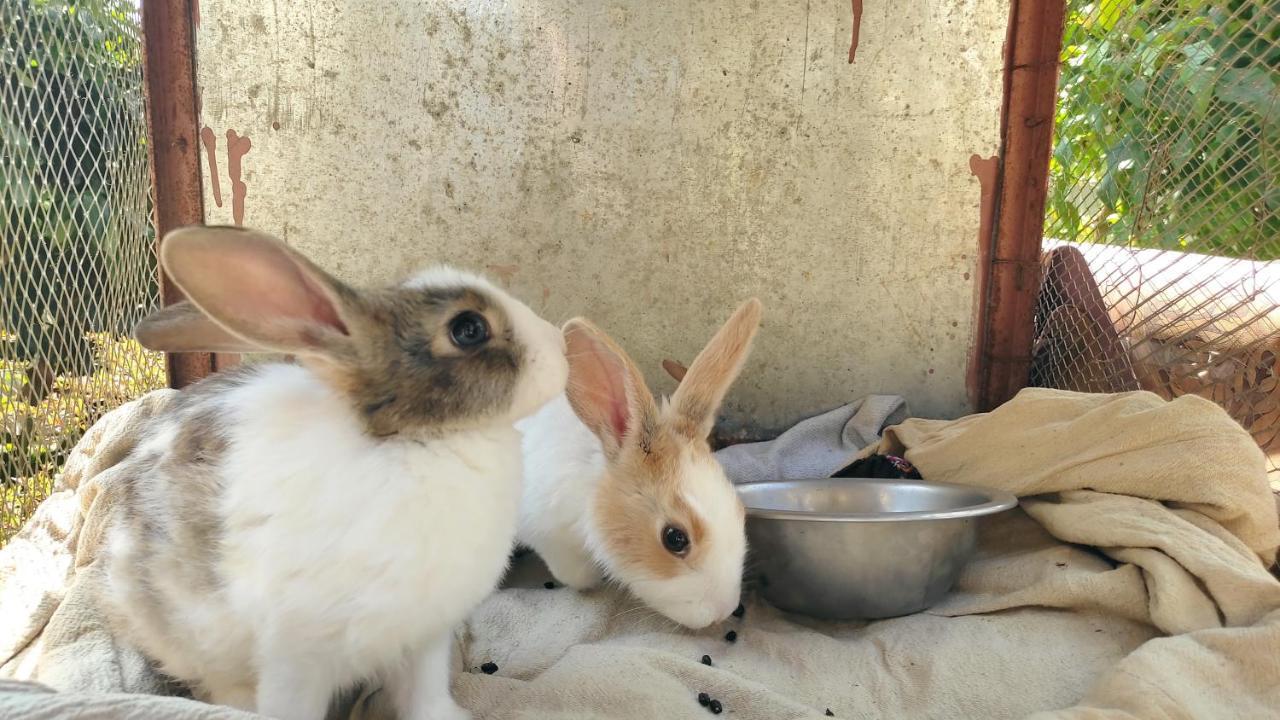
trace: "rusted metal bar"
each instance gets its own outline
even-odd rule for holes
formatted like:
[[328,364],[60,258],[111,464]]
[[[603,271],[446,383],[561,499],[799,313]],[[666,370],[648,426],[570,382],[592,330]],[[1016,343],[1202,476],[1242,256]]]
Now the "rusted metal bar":
[[[195,77],[195,29],[193,20],[196,0],[145,0],[141,5],[144,81],[151,154],[152,190],[157,243],[172,229],[203,222],[204,216],[198,136],[199,111]],[[217,370],[218,360],[211,353],[173,353],[166,357],[171,387],[181,388]],[[182,293],[160,270],[162,302],[167,305],[183,299]]]
[[979,307],[977,408],[985,411],[1003,403],[1026,385],[1032,354],[1034,314],[1040,276],[1040,258],[1058,76],[1066,7],[1065,0],[1014,0],[1010,12],[1010,29],[1007,42],[997,215],[984,280],[985,298]]

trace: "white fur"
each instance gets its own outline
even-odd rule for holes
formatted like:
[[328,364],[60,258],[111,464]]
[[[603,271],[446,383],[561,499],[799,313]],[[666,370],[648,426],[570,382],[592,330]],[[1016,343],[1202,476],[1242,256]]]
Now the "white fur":
[[518,541],[538,552],[558,581],[579,590],[595,587],[603,580],[602,565],[588,548],[589,528],[589,509],[606,467],[606,462],[600,441],[575,414],[566,396],[561,393],[538,412],[515,425],[523,436],[524,482],[519,514]]
[[[726,617],[737,607],[746,548],[745,531],[736,491],[715,459],[685,452],[680,459],[679,482],[687,500],[710,534],[707,556],[699,566],[670,579],[656,579],[635,568],[626,568],[610,557],[593,515],[593,498],[601,489],[607,461],[600,441],[576,415],[563,394],[515,427],[522,432],[525,472],[517,540],[538,552],[558,580],[579,590],[597,586],[606,574],[622,584],[650,607],[686,627],[701,628]],[[656,542],[662,527],[654,526],[650,531]],[[651,518],[637,518],[638,522],[649,522]]]
[[[402,718],[450,720],[469,717],[449,696],[448,662],[453,629],[496,584],[506,566],[516,527],[521,478],[520,438],[511,421],[536,409],[564,387],[567,369],[560,332],[497,290],[529,352],[507,416],[441,437],[368,437],[350,403],[304,367],[280,364],[265,367],[245,383],[209,401],[223,405],[226,428],[216,428],[229,442],[226,459],[210,475],[218,484],[216,514],[224,530],[215,570],[221,586],[212,593],[185,586],[179,578],[158,573],[160,588],[131,588],[133,564],[173,560],[139,557],[129,526],[114,528],[109,547],[109,602],[126,617],[138,592],[165,600],[173,626],[183,629],[179,642],[144,622],[132,623],[135,642],[177,678],[198,680],[209,700],[284,719],[321,720],[333,691],[376,677],[387,681]],[[163,427],[136,452],[162,459],[171,454],[176,427]]]

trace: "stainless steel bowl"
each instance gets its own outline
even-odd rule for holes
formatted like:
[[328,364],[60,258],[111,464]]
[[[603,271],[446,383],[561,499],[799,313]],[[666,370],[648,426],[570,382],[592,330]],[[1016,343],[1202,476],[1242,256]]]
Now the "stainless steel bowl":
[[743,484],[738,489],[747,510],[746,526],[755,579],[764,598],[781,609],[825,619],[876,619],[910,614],[930,607],[948,593],[975,549],[976,518],[1011,509],[1018,501],[1009,493],[956,485],[904,480],[820,479]]

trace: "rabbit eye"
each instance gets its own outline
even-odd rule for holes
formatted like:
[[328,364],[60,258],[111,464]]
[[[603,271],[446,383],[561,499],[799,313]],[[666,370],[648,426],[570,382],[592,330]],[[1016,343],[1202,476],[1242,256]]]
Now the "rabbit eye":
[[481,314],[471,311],[465,311],[454,317],[449,326],[450,339],[455,346],[461,349],[470,349],[483,344],[490,339],[490,331],[488,323]]
[[673,554],[679,556],[683,555],[687,552],[690,542],[687,533],[682,529],[673,525],[668,525],[663,529],[661,538],[664,547]]

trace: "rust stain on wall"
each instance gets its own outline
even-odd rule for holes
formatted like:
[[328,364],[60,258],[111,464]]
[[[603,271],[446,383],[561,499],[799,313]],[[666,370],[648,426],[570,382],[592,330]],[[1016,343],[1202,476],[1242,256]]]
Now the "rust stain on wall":
[[[977,178],[980,186],[979,221],[977,244],[977,261],[978,281],[974,283],[975,306],[979,311],[975,316],[981,319],[986,317],[980,306],[988,298],[989,266],[992,250],[995,216],[995,206],[1000,164],[998,155],[984,158],[975,153],[969,159],[971,174]],[[986,328],[980,326],[975,329],[974,345],[971,349],[966,376],[966,390],[971,402],[976,405],[980,398],[980,381],[981,357],[985,343]]]
[[223,203],[221,192],[219,167],[216,158],[217,138],[213,130],[206,125],[200,132],[200,139],[205,149],[209,170],[209,174],[212,196],[217,207],[222,207]]
[[233,222],[238,225],[242,224],[244,216],[244,201],[247,194],[247,188],[242,179],[242,163],[244,155],[250,151],[252,144],[249,136],[239,136],[233,129],[228,129],[226,133],[228,164],[228,171],[231,183]]
[[191,0],[191,13],[192,23],[194,27],[200,27],[200,4],[199,0]]
[[994,206],[996,183],[999,167],[998,156],[994,155],[988,158],[983,158],[977,154],[973,154],[969,160],[971,174],[978,178],[980,186],[980,222],[978,239],[980,252],[985,251],[989,247],[992,226],[994,219]]
[[852,64],[855,60],[856,53],[859,43],[861,19],[863,11],[863,4],[862,0],[852,0],[852,21],[851,42],[848,55],[848,63]]

